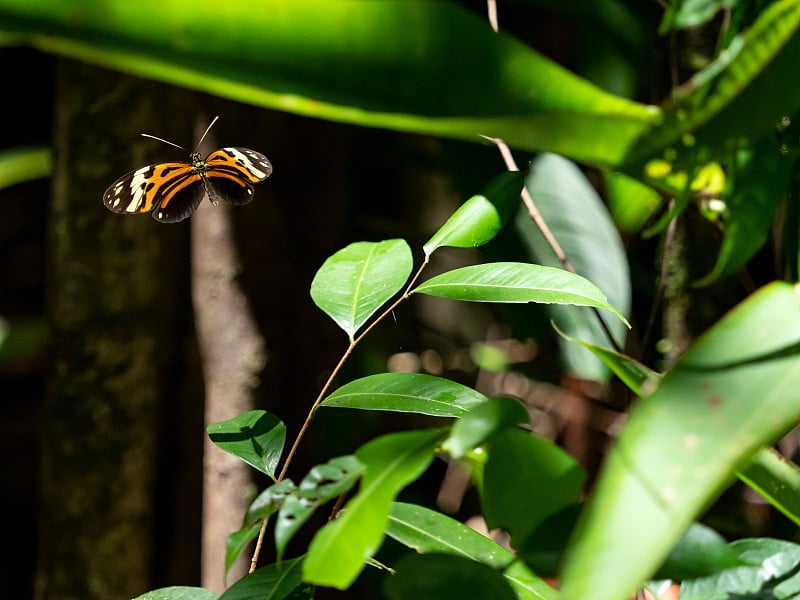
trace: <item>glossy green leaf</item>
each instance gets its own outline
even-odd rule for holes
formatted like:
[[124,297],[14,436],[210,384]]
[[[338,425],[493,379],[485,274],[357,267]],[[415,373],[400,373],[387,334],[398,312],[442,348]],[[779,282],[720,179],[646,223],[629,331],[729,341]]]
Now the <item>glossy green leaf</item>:
[[314,537],[304,564],[304,580],[315,584],[344,589],[350,586],[363,568],[365,560],[373,555],[381,545],[392,502],[399,491],[422,474],[433,460],[435,449],[442,436],[439,431],[409,431],[386,435],[368,442],[356,452],[356,457],[366,468],[358,494],[349,500],[340,516],[321,529]]
[[737,472],[738,477],[748,485],[760,493],[773,506],[796,524],[800,526],[800,467],[782,456],[770,448],[762,448],[756,454],[752,462]]
[[416,287],[412,292],[463,301],[485,302],[567,304],[582,306],[591,306],[608,310],[618,316],[621,321],[627,325],[627,321],[608,301],[603,293],[592,283],[580,276],[561,269],[525,263],[501,262],[470,266],[452,270],[431,278]]
[[[526,185],[543,219],[578,274],[586,278],[607,296],[609,302],[623,315],[630,315],[631,297],[630,277],[626,253],[619,234],[604,204],[586,177],[575,164],[559,156],[546,154],[537,158],[532,165]],[[578,307],[553,305],[547,308],[560,329],[570,336],[600,346],[611,345],[595,311]],[[610,373],[602,362],[584,348],[567,342],[560,342],[561,355],[567,370],[576,376],[588,380],[607,381]],[[526,212],[521,211],[517,216],[516,226],[536,263],[561,268],[561,263],[546,239]],[[604,314],[604,321],[618,343],[624,346],[625,330],[623,323]]]
[[488,447],[488,456],[483,475],[482,502],[484,515],[489,529],[504,528],[512,535],[512,544],[527,539],[545,519],[578,502],[581,496],[585,474],[582,468],[563,450],[554,444],[529,432],[516,429],[507,429],[493,437]]
[[377,374],[352,381],[337,389],[324,400],[321,406],[416,413],[442,417],[457,417],[465,414],[474,407],[487,401],[486,397],[472,389],[453,381],[425,374],[399,372]]
[[313,588],[302,581],[302,568],[303,558],[301,557],[264,566],[238,580],[220,596],[219,600],[252,600],[256,598],[274,600],[282,600],[288,598],[292,600],[309,600],[314,597]]
[[232,0],[220,5],[185,0],[159,1],[105,0],[102,4],[61,1],[34,4],[28,0],[5,0],[0,8],[0,38],[4,43],[27,44],[42,50],[260,106],[330,120],[479,141],[478,134],[503,138],[513,146],[535,150],[546,149],[600,164],[620,164],[629,145],[659,119],[660,109],[631,102],[603,91],[552,62],[506,32],[494,33],[484,17],[451,2],[429,2],[341,0],[263,0],[255,11],[251,2]]
[[441,447],[455,458],[460,458],[476,447],[484,443],[494,434],[505,429],[528,423],[530,417],[526,408],[519,400],[508,397],[500,396],[478,405],[454,424],[450,434]]
[[423,247],[424,253],[427,258],[437,249],[444,246],[467,248],[480,246],[493,239],[505,224],[520,202],[520,195],[524,182],[524,175],[520,172],[514,171],[503,173],[495,178],[478,194],[470,198],[456,210],[443,226],[439,228]]
[[274,479],[276,468],[283,450],[286,432],[285,425],[274,415],[262,410],[256,410],[247,412],[227,421],[209,424],[207,428],[207,432],[212,442],[227,452],[239,458]]
[[794,598],[800,595],[800,576],[796,567],[800,562],[800,546],[786,541],[762,538],[740,540],[729,544],[740,560],[750,565],[724,570],[704,578],[684,581],[681,587],[680,600],[725,600],[744,597],[748,600],[769,600]]
[[481,563],[450,554],[412,554],[404,557],[397,563],[395,575],[385,580],[384,589],[389,599],[406,600],[410,598],[417,600],[440,600],[444,598],[468,598],[476,600],[517,600],[517,597],[506,579],[495,570]]
[[334,458],[324,465],[318,465],[312,468],[296,490],[288,496],[281,506],[275,526],[275,537],[278,560],[281,560],[290,539],[308,519],[316,509],[326,502],[349,491],[356,483],[363,473],[363,467],[353,455]]
[[796,287],[783,283],[773,283],[755,293],[696,341],[661,382],[656,391],[636,404],[618,441],[607,460],[576,535],[561,581],[564,600],[581,600],[589,596],[597,600],[618,600],[649,578],[686,529],[729,482],[735,470],[765,444],[769,444],[800,419],[800,294]]
[[150,591],[135,598],[132,600],[216,600],[220,597],[215,593],[206,589],[197,587],[177,586],[173,586]]
[[600,359],[612,372],[636,394],[641,394],[643,386],[650,385],[650,392],[660,379],[661,375],[632,358],[608,349],[576,339],[566,335],[554,326],[557,332],[565,339],[573,343],[580,344]]
[[555,600],[557,593],[541,579],[526,569],[520,562],[515,560],[515,555],[492,540],[450,517],[424,507],[411,504],[395,502],[392,507],[386,531],[387,535],[422,554],[437,553],[447,553],[477,561],[494,569],[506,569],[504,575],[520,599],[543,600]]
[[395,239],[379,242],[356,242],[337,252],[326,260],[313,279],[310,292],[315,304],[329,316],[345,331],[352,342],[356,331],[365,324],[374,313],[400,290],[407,280],[413,266],[413,259],[410,248],[404,240]]
[[0,189],[19,183],[49,176],[52,170],[52,154],[49,147],[19,147],[0,151]]

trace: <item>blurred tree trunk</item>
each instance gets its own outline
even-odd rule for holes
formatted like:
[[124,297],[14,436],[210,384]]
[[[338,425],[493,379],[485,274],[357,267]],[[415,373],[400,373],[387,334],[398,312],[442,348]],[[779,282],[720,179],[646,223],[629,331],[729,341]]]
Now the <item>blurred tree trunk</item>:
[[186,271],[186,225],[162,226],[146,215],[124,216],[107,211],[100,200],[104,190],[116,177],[165,155],[164,147],[138,136],[141,131],[157,132],[162,137],[183,141],[191,139],[191,119],[179,118],[192,98],[188,92],[123,76],[79,63],[64,60],[58,65],[54,146],[53,201],[49,220],[48,313],[52,344],[41,441],[42,457],[36,598],[83,599],[131,598],[151,588],[157,555],[154,545],[154,498],[157,479],[161,400],[171,383],[166,368],[181,348],[180,335],[183,320],[191,317],[178,282]]

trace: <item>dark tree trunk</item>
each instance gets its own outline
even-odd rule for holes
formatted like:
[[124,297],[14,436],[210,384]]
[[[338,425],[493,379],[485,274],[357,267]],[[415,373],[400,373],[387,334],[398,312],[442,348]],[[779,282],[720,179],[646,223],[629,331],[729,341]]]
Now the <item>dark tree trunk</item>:
[[49,227],[49,276],[47,313],[53,342],[41,442],[42,460],[36,598],[81,599],[130,598],[151,588],[157,552],[154,546],[154,501],[162,399],[172,383],[168,369],[181,345],[180,338],[191,312],[186,308],[185,285],[176,285],[186,273],[187,226],[161,226],[147,215],[123,216],[106,211],[100,198],[106,186],[123,173],[171,153],[137,134],[145,130],[180,141],[191,140],[191,118],[176,119],[192,98],[187,92],[138,80],[75,62],[62,61],[57,68],[57,82],[53,195]]

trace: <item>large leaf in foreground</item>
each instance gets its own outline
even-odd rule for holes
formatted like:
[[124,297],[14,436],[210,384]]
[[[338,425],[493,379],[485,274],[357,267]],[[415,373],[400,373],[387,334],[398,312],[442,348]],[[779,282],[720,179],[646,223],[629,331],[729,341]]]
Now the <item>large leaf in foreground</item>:
[[410,248],[404,240],[396,239],[379,242],[356,242],[337,252],[326,260],[313,279],[310,292],[315,304],[329,316],[345,331],[352,342],[356,331],[387,301],[399,291],[408,278],[413,265],[413,259]]
[[384,436],[367,443],[355,453],[356,457],[366,468],[359,491],[347,504],[339,517],[322,528],[312,540],[304,565],[304,580],[316,584],[343,589],[348,588],[364,567],[365,561],[376,552],[382,541],[392,502],[399,491],[422,474],[434,458],[434,451],[443,434],[436,431],[408,431]]
[[352,381],[337,389],[322,402],[321,406],[416,413],[444,417],[458,417],[466,414],[474,407],[487,401],[486,397],[470,388],[449,380],[425,374],[399,372],[376,374]]
[[768,444],[797,422],[800,410],[800,296],[796,287],[776,282],[756,292],[699,339],[664,378],[654,393],[636,405],[604,468],[576,535],[562,578],[564,600],[618,600],[649,578],[687,527],[728,483],[735,470],[763,445]]
[[525,263],[501,262],[469,266],[449,271],[434,277],[417,286],[412,292],[456,300],[480,302],[567,304],[607,309],[616,315],[627,325],[627,321],[608,301],[605,295],[592,283],[580,276],[561,269]]
[[452,2],[430,2],[342,0],[264,0],[255,4],[241,0],[213,3],[184,0],[106,0],[99,2],[32,2],[28,0],[4,0],[0,5],[0,43],[29,44],[38,49],[264,107],[348,123],[454,137],[478,142],[478,134],[500,137],[518,148],[546,149],[601,164],[620,164],[629,145],[657,121],[661,111],[617,97],[579,78],[503,31],[494,33],[485,18]]

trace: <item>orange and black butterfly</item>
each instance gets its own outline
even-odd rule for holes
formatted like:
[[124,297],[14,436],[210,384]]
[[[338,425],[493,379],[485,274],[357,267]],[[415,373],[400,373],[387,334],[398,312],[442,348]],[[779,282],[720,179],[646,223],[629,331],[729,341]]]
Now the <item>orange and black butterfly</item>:
[[[116,213],[131,214],[150,212],[153,218],[161,222],[169,223],[183,220],[191,215],[206,194],[213,205],[222,200],[234,205],[247,204],[254,196],[253,184],[265,180],[272,172],[272,165],[264,155],[253,150],[239,147],[225,147],[213,152],[204,160],[198,152],[190,153],[190,162],[169,162],[144,167],[123,176],[108,187],[103,196],[103,202],[108,209]],[[180,148],[181,147],[154,136],[143,134]],[[216,117],[206,131],[216,122]]]

